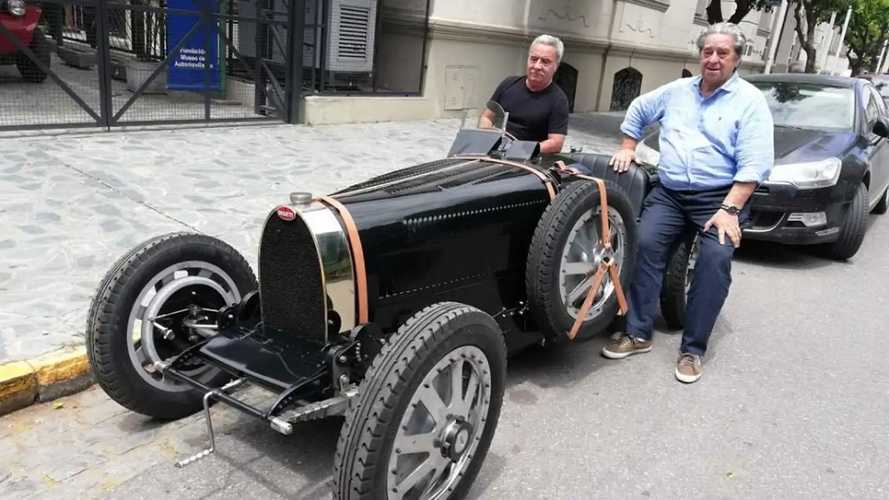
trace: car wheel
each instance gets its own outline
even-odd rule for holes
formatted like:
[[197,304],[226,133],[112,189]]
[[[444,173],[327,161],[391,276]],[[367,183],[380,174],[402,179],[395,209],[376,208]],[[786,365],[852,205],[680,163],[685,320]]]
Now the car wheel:
[[[526,268],[526,285],[529,305],[534,319],[547,337],[554,339],[564,335],[572,327],[591,285],[592,275],[607,252],[599,240],[601,232],[601,205],[599,192],[596,183],[579,181],[568,185],[545,210],[534,232]],[[618,186],[606,181],[608,212],[614,260],[619,269],[621,283],[625,291],[629,285],[638,238],[635,216],[628,198]],[[610,275],[606,274],[601,290],[594,299],[577,337],[588,338],[605,329],[614,318],[618,308],[617,296]]]
[[[20,73],[25,81],[33,83],[39,83],[44,81],[47,77],[47,73],[43,71],[40,67],[23,52],[19,52],[16,56],[16,65]],[[36,29],[33,33],[32,40],[29,48],[40,61],[48,68],[51,62],[50,47],[43,33],[40,29]]]
[[885,214],[889,208],[889,186],[884,191],[879,201],[876,205],[872,211],[872,213],[877,214]]
[[694,271],[698,253],[699,239],[693,234],[689,237],[681,238],[672,251],[666,268],[660,301],[661,312],[668,328],[678,330],[684,327],[686,311],[686,300],[688,291],[694,279]]
[[[221,308],[239,303],[248,292],[257,289],[256,279],[249,265],[237,251],[217,239],[198,234],[178,233],[152,239],[138,246],[118,260],[99,285],[88,314],[86,330],[87,354],[97,382],[111,398],[130,410],[153,417],[167,419],[180,418],[201,409],[201,394],[189,386],[163,377],[154,363],[170,358],[217,332],[214,328],[191,326],[197,323],[204,325],[217,323],[216,315]],[[198,362],[185,368],[186,373],[208,385],[223,383],[226,377],[218,370]]]
[[360,386],[358,398],[349,409],[337,445],[333,478],[333,494],[336,499],[383,499],[388,498],[445,499],[465,496],[487,453],[498,421],[504,389],[506,362],[506,346],[498,325],[489,315],[473,307],[447,301],[427,307],[405,322],[377,355]]
[[828,253],[832,259],[845,260],[855,255],[860,247],[863,240],[866,228],[867,206],[867,190],[864,184],[859,184],[845,215],[843,222],[840,228],[838,239],[827,247]]

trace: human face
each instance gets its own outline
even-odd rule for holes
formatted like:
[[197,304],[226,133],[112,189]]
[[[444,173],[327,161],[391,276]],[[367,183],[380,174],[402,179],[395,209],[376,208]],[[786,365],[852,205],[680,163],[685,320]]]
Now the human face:
[[550,45],[540,44],[535,44],[530,49],[527,61],[527,77],[528,85],[531,90],[539,90],[545,88],[552,82],[554,74],[558,66],[556,49]]
[[701,72],[703,82],[706,89],[713,90],[719,87],[730,78],[738,64],[740,58],[734,49],[734,39],[732,35],[719,33],[708,35],[700,52]]

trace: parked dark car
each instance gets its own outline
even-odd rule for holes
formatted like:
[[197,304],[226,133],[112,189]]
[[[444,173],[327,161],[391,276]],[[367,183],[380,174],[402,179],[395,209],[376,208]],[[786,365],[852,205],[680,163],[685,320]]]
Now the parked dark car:
[[[857,252],[864,238],[867,213],[885,213],[889,202],[889,116],[884,102],[871,83],[862,79],[804,74],[776,74],[772,75],[751,75],[743,77],[762,91],[766,97],[775,121],[775,164],[768,179],[755,192],[751,201],[751,224],[743,230],[746,238],[790,244],[824,244],[829,254],[835,259],[848,259]],[[638,162],[657,164],[657,132],[644,139],[637,150]]]
[[[566,333],[587,337],[604,330],[624,306],[620,289],[628,284],[636,248],[636,221],[652,179],[642,167],[618,176],[608,165],[609,155],[581,154],[540,158],[536,143],[516,141],[502,128],[461,130],[447,158],[392,172],[323,197],[298,192],[269,213],[261,235],[257,281],[248,263],[231,246],[205,235],[181,233],[153,238],[124,255],[102,280],[87,317],[87,350],[97,381],[110,397],[129,409],[155,418],[176,419],[204,409],[212,447],[179,463],[185,465],[212,452],[214,446],[209,403],[218,400],[268,423],[274,430],[288,435],[297,422],[345,414],[337,449],[332,481],[335,498],[447,498],[464,496],[480,467],[496,428],[503,396],[507,355],[531,344],[566,339]],[[256,386],[272,394],[260,405],[233,392],[242,385]]]
[[51,63],[50,46],[42,30],[37,27],[42,11],[40,7],[33,5],[25,4],[24,0],[0,0],[0,64],[15,64],[24,80],[35,83],[43,82],[47,78],[47,73],[44,68],[48,69]]

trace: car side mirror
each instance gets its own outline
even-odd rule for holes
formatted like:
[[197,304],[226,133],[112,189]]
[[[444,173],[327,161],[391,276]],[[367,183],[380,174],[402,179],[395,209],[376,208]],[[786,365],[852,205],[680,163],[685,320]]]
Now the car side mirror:
[[880,136],[885,138],[889,137],[889,118],[879,117],[875,122],[872,129],[873,133]]

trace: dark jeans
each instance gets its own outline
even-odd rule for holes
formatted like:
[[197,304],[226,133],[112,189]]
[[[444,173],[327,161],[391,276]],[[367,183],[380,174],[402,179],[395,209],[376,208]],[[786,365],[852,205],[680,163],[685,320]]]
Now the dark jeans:
[[[664,272],[672,245],[689,230],[696,230],[700,239],[693,283],[688,293],[685,325],[680,352],[704,355],[715,321],[727,296],[731,282],[731,264],[734,248],[729,238],[725,236],[725,244],[720,245],[716,228],[712,227],[705,234],[702,227],[719,208],[730,188],[694,192],[672,191],[658,184],[646,198],[639,235],[640,240],[633,280],[629,292],[629,312],[627,318],[627,332],[636,337],[651,339],[654,321],[657,313]],[[749,213],[749,203],[740,216],[742,224]]]

